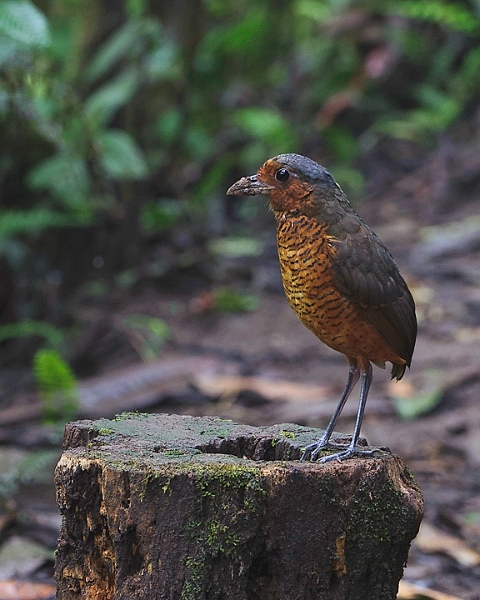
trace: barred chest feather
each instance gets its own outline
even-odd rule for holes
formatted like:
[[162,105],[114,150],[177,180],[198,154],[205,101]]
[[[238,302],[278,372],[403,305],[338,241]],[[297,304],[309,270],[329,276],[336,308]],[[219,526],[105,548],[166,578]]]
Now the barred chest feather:
[[334,270],[332,266],[337,251],[332,242],[334,238],[327,233],[327,227],[315,220],[303,215],[285,218],[280,214],[277,218],[277,243],[284,289],[289,303],[305,326],[309,329],[321,340],[333,349],[353,357],[366,357],[379,366],[383,366],[385,359],[394,362],[402,361],[388,346],[375,329],[362,318],[355,303],[346,298],[339,290],[334,280]]
[[320,292],[332,285],[331,262],[336,250],[331,244],[331,237],[327,235],[327,227],[310,218],[303,215],[287,218],[282,212],[277,218],[277,246],[285,292],[291,304],[297,311],[298,305],[290,295],[296,296],[301,295],[312,295],[318,299]]
[[276,213],[277,221],[277,243],[283,283],[287,299],[302,321],[311,329],[311,320],[316,314],[315,321],[318,321],[318,313],[320,306],[333,291],[333,282],[331,264],[336,250],[330,243],[332,238],[327,234],[327,227],[304,215],[292,216],[287,216],[283,213]]

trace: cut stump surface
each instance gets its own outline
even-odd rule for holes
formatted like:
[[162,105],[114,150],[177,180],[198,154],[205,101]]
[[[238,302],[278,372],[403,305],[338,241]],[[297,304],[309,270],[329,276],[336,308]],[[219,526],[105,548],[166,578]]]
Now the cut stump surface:
[[416,536],[423,513],[422,495],[408,470],[399,458],[380,451],[378,457],[320,464],[298,461],[302,447],[322,436],[322,431],[289,424],[255,428],[216,418],[163,415],[123,414],[114,420],[80,421],[67,425],[64,440],[64,451],[56,470],[57,498],[63,518],[56,563],[57,599],[174,600],[394,600],[412,539]]

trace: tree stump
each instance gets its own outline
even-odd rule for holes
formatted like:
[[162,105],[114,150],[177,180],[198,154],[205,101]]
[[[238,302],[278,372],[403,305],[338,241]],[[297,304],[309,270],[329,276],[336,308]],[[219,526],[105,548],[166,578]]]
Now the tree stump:
[[113,420],[81,421],[67,425],[64,440],[64,451],[56,470],[57,498],[63,517],[56,563],[59,600],[95,599],[190,600],[394,600],[412,539],[416,536],[423,512],[423,499],[410,473],[399,458],[380,451],[378,457],[320,464],[298,461],[302,447],[321,436],[321,431],[290,424],[253,428],[217,418],[164,415],[124,414]]

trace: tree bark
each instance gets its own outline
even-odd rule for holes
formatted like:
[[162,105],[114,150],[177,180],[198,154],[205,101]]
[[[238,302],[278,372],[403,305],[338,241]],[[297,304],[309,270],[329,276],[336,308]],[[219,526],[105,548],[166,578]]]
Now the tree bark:
[[379,450],[378,457],[320,464],[298,461],[303,446],[319,438],[322,431],[289,424],[255,428],[216,418],[158,415],[124,414],[114,420],[81,421],[67,425],[63,453],[56,470],[57,499],[63,516],[56,563],[57,599],[174,600],[394,600],[412,540],[416,534],[423,514],[423,496],[400,458]]

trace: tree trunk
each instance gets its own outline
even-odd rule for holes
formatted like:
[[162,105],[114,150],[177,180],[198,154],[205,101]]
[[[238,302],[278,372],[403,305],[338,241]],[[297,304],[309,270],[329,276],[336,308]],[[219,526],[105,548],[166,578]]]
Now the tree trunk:
[[298,461],[302,447],[320,437],[322,431],[289,424],[255,428],[216,418],[160,415],[124,414],[114,420],[81,421],[67,425],[63,453],[56,470],[57,499],[64,518],[56,561],[57,599],[146,600],[382,600],[395,599],[411,540],[415,537],[424,511],[421,493],[401,459],[380,450],[378,458],[366,458],[321,464]]

